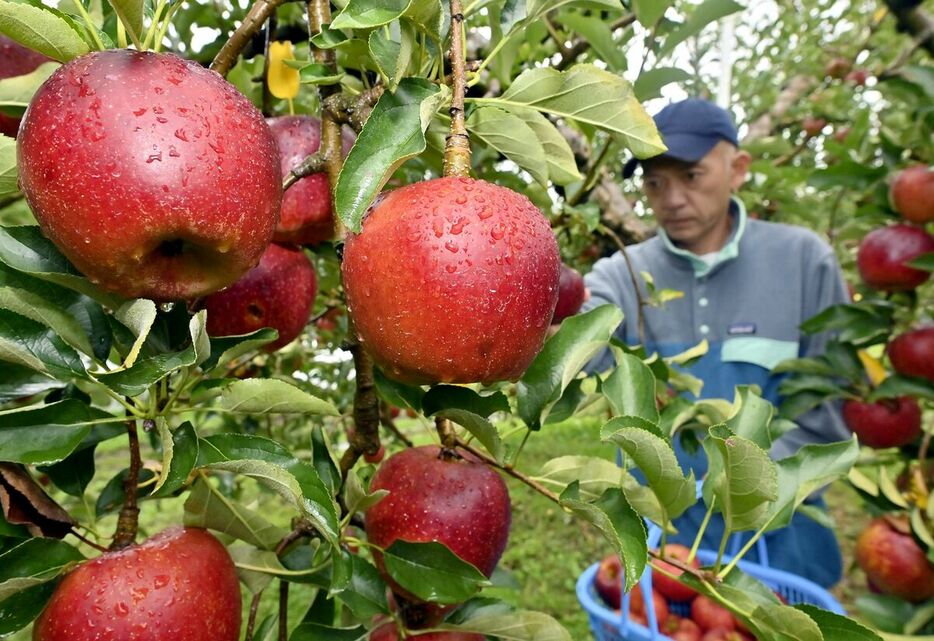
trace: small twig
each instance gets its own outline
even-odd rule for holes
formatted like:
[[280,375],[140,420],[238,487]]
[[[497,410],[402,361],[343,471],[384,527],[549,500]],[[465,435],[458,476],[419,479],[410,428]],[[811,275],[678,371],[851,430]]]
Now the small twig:
[[648,304],[643,297],[640,289],[638,283],[635,270],[625,245],[616,233],[606,225],[602,224],[596,229],[601,233],[609,237],[617,247],[623,256],[626,263],[634,293],[637,299],[637,322],[639,341],[640,345],[645,345],[645,320],[644,307]]
[[332,119],[339,123],[348,125],[357,132],[361,130],[373,107],[377,102],[386,88],[380,84],[363,91],[354,98],[345,94],[336,93],[326,97],[323,101],[322,108]]
[[556,44],[558,48],[558,52],[561,54],[562,58],[566,58],[568,55],[568,47],[565,43],[565,39],[558,33],[552,21],[547,16],[543,16],[542,21],[552,39]]
[[101,552],[107,552],[109,549],[92,541],[83,535],[73,527],[70,531],[71,534],[87,545]]
[[[570,45],[563,48],[562,57],[555,66],[556,69],[563,71],[572,64],[586,51],[591,47],[590,42],[583,37],[578,37],[571,41]],[[626,27],[634,23],[636,18],[634,14],[630,13],[622,17],[611,23],[610,28],[611,33],[618,29]]]
[[520,481],[549,499],[556,503],[560,503],[560,499],[558,495],[533,479],[520,472],[514,468],[502,465],[495,460],[492,456],[483,451],[473,447],[461,439],[457,438],[457,447],[469,452],[489,465],[501,470]]
[[[721,579],[713,573],[701,570],[676,558],[662,555],[659,551],[653,550],[649,550],[649,555],[655,559],[662,561],[681,570],[686,573],[693,576],[702,581],[714,583],[720,582]],[[664,569],[664,568],[652,563],[651,567],[675,579],[678,578]]]
[[787,153],[773,161],[772,164],[775,167],[780,167],[785,165],[799,155],[806,149],[808,142],[815,136],[806,136],[796,147]]
[[258,609],[263,591],[261,590],[252,597],[248,620],[245,635],[245,641],[252,641]]
[[451,117],[450,131],[446,139],[443,168],[443,176],[469,177],[471,166],[470,159],[471,151],[465,123],[464,100],[466,92],[466,73],[463,44],[463,16],[460,0],[450,0],[451,14],[451,42],[449,52],[452,82],[452,99],[449,112]]
[[282,190],[286,191],[302,178],[321,172],[325,170],[325,160],[319,151],[306,157],[300,164],[293,167],[283,181]]
[[[354,361],[356,376],[356,389],[353,408],[354,426],[353,434],[348,447],[340,461],[341,477],[346,479],[347,474],[363,453],[376,454],[380,447],[378,428],[380,422],[378,397],[376,393],[372,359],[360,343],[356,341],[349,346]],[[356,336],[352,326],[349,332],[350,336]]]
[[258,0],[252,6],[241,24],[222,47],[209,67],[224,77],[234,65],[238,56],[273,13],[286,0]]
[[139,508],[137,496],[139,475],[141,467],[141,461],[139,441],[136,419],[127,421],[127,430],[129,439],[130,461],[127,476],[124,482],[125,499],[119,515],[115,535],[110,550],[119,550],[134,544],[138,529]]
[[381,424],[394,434],[406,447],[413,447],[414,445],[413,441],[400,431],[390,413],[390,408],[385,405],[381,411]]

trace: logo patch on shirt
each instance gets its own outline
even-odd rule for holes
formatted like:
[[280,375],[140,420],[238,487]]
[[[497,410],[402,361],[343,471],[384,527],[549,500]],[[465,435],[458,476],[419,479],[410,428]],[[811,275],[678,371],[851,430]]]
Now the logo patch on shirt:
[[727,334],[732,336],[737,335],[750,335],[756,333],[756,324],[751,322],[741,322],[730,324],[727,331]]

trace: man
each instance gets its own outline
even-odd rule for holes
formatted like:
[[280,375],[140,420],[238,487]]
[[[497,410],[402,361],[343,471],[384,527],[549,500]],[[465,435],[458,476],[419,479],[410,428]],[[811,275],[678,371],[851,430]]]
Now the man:
[[[733,399],[735,385],[758,384],[766,398],[777,405],[779,377],[769,371],[784,359],[814,355],[823,350],[827,337],[802,335],[799,325],[830,305],[847,302],[847,290],[832,249],[814,233],[801,228],[749,219],[742,202],[732,194],[744,183],[751,157],[738,147],[737,131],[728,112],[706,100],[690,99],[667,106],[654,119],[668,149],[663,155],[641,161],[644,193],[659,225],[657,237],[627,248],[635,272],[649,271],[657,287],[682,291],[685,295],[660,308],[644,307],[644,336],[639,335],[639,305],[624,257],[619,252],[597,262],[585,279],[590,295],[584,310],[611,302],[624,310],[625,318],[615,334],[627,344],[642,344],[664,356],[672,356],[706,339],[710,350],[689,371],[704,381],[702,397]],[[841,559],[833,532],[798,514],[790,527],[768,535],[769,564],[829,586],[840,579]],[[827,404],[800,418],[800,429],[788,433],[775,443],[770,455],[777,459],[792,454],[803,444],[844,440],[850,437],[836,410]],[[692,541],[704,514],[703,506],[697,506],[677,523],[680,541]],[[679,460],[700,478],[707,471],[703,453],[691,457],[677,446]],[[717,547],[722,529],[722,525],[708,527],[703,547]],[[607,352],[588,368],[596,372],[611,366],[613,357]],[[633,159],[624,167],[624,177],[631,177],[640,161]]]

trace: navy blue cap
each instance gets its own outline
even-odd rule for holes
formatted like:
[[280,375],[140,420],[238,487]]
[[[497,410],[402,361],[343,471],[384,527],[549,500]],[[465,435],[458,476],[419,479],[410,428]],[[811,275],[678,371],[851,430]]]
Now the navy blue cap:
[[[738,134],[730,113],[710,101],[696,98],[691,98],[670,104],[661,110],[654,118],[655,123],[668,150],[662,155],[691,163],[699,161],[720,141],[724,140],[738,146]],[[633,157],[624,166],[622,175],[626,178],[631,177],[641,160]]]

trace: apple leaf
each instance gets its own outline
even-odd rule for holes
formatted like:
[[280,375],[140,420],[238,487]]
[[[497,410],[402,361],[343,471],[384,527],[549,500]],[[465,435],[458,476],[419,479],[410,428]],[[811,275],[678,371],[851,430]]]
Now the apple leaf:
[[398,42],[390,37],[382,30],[378,29],[371,32],[368,41],[369,50],[382,75],[388,80],[387,87],[389,91],[395,91],[400,81],[405,75],[413,56],[416,33],[410,23],[403,21],[400,25],[399,33],[400,37]]
[[[0,80],[0,110],[7,115],[21,117],[36,91],[60,65],[53,62],[45,62],[29,73]],[[0,181],[0,194],[4,194],[4,184]],[[1,170],[0,175],[4,175]]]
[[183,367],[189,367],[195,363],[196,357],[194,345],[189,345],[185,350],[148,356],[138,360],[128,369],[98,375],[96,379],[118,394],[133,397],[141,395],[153,385]]
[[4,411],[0,412],[0,448],[6,461],[28,464],[47,464],[62,460],[70,454],[88,434],[92,425],[105,421],[113,422],[125,420],[89,406],[75,399],[67,399],[59,402]]
[[705,0],[702,4],[694,8],[687,20],[669,34],[657,55],[657,59],[661,59],[671,52],[681,43],[697,34],[708,25],[726,16],[744,10],[743,6],[732,0]]
[[685,476],[669,443],[650,430],[643,427],[635,426],[625,417],[611,419],[602,429],[603,440],[611,441],[619,446],[643,474],[650,489],[657,499],[658,507],[666,521],[676,518],[696,502],[696,485],[693,472]]
[[65,381],[77,379],[87,379],[87,373],[78,352],[53,331],[41,323],[6,309],[0,308],[0,360],[25,366],[43,374]]
[[777,476],[778,498],[769,508],[769,530],[785,527],[789,524],[795,510],[814,492],[834,481],[846,476],[859,457],[859,445],[855,436],[850,441],[826,444],[811,444],[803,446],[796,453],[777,462]]
[[[118,511],[124,503],[126,495],[126,482],[129,475],[129,469],[125,468],[110,478],[96,499],[94,515],[100,517]],[[155,479],[155,474],[149,468],[141,468],[139,475],[136,494],[138,500],[148,498],[148,487]]]
[[43,324],[53,330],[70,345],[84,353],[103,361],[109,353],[112,337],[106,315],[101,306],[92,300],[74,291],[27,275],[0,264],[0,308],[4,308]]
[[924,271],[934,272],[934,252],[928,252],[917,257],[906,263],[910,267]]
[[764,450],[768,450],[772,444],[771,434],[769,428],[773,412],[773,406],[754,392],[748,385],[736,386],[733,407],[735,412],[726,422],[727,427],[736,435],[750,440]]
[[26,540],[0,554],[0,602],[23,590],[52,580],[86,558],[72,545],[56,539],[36,537]]
[[625,574],[625,584],[624,591],[629,591],[642,575],[645,569],[648,556],[645,526],[643,520],[629,504],[620,488],[608,488],[596,501],[590,502],[580,500],[579,483],[573,482],[560,495],[560,505],[598,528],[620,557]]
[[934,401],[934,383],[926,379],[895,374],[888,377],[871,392],[867,400],[871,402],[889,398],[897,398],[901,396],[909,396]]
[[377,490],[371,493],[367,492],[363,482],[360,478],[358,473],[355,469],[351,469],[348,473],[343,486],[344,503],[348,514],[352,514],[359,511],[364,511],[376,504],[389,493],[388,490]]
[[224,389],[219,406],[224,412],[245,414],[291,414],[306,415],[311,414],[333,416],[341,415],[332,403],[316,397],[289,383],[275,379],[246,379],[234,381]]
[[210,355],[201,365],[202,370],[206,372],[212,372],[216,369],[228,367],[231,362],[248,353],[252,352],[263,345],[274,341],[277,337],[276,329],[264,328],[251,333],[240,336],[210,337]]
[[632,7],[634,13],[638,21],[644,26],[651,29],[661,18],[669,7],[673,4],[673,0],[633,0]]
[[582,4],[590,6],[596,5],[602,8],[612,10],[619,10],[623,8],[618,0],[568,0],[507,0],[501,11],[500,26],[503,33],[508,33],[512,31],[522,32],[514,27],[521,22],[524,26],[537,20],[546,13],[567,5],[572,6]]
[[271,582],[277,576],[288,574],[288,570],[283,566],[275,552],[271,550],[265,550],[243,543],[236,543],[225,546],[234,563],[238,577],[252,595],[260,594]]
[[509,112],[493,106],[480,106],[472,111],[466,122],[467,128],[471,135],[479,139],[529,173],[535,181],[545,187],[548,182],[548,168],[544,149],[535,132],[524,120]]
[[81,498],[93,478],[95,471],[95,460],[94,455],[96,447],[100,442],[126,434],[126,428],[122,421],[118,423],[110,423],[94,425],[71,454],[60,461],[50,465],[45,465],[38,468],[42,472],[48,475],[57,488],[70,495]]
[[507,111],[515,109],[533,109],[602,129],[614,135],[637,156],[641,158],[656,155],[666,150],[653,121],[636,98],[630,84],[620,76],[590,64],[578,64],[565,71],[545,67],[526,70],[514,80],[507,91],[498,97],[467,99],[473,104],[498,107]]
[[269,439],[239,434],[220,434],[199,440],[198,466],[226,470],[253,478],[275,491],[308,518],[331,545],[337,547],[339,531],[337,506],[331,494],[312,465],[296,458],[283,446]]
[[778,496],[776,465],[769,457],[767,452],[749,440],[735,435],[724,424],[709,428],[709,434],[702,443],[708,458],[708,473],[703,486],[704,499],[708,506],[715,500],[715,508],[722,512],[727,530],[733,532],[757,528],[764,524],[769,514],[770,502],[777,500]]
[[406,590],[421,599],[442,604],[455,604],[463,602],[476,594],[484,586],[489,584],[488,580],[476,567],[460,558],[448,548],[439,542],[410,542],[398,539],[383,551],[383,559],[386,570],[393,579]]
[[89,46],[69,22],[52,11],[32,5],[0,0],[0,33],[25,46],[61,62],[67,62],[90,51]]
[[368,620],[379,614],[385,614],[389,612],[386,583],[382,579],[374,565],[357,555],[351,555],[353,567],[351,581],[348,587],[336,593],[335,596],[345,603],[359,620]]
[[691,79],[691,74],[684,70],[676,67],[659,67],[641,73],[633,85],[635,95],[639,101],[645,101],[650,100],[660,97],[662,87],[674,83],[683,83]]
[[161,474],[152,493],[153,497],[165,497],[171,495],[185,484],[197,461],[199,449],[199,441],[192,424],[187,421],[183,423],[173,431],[169,431],[166,421],[156,418],[162,440],[163,457]]
[[606,347],[613,333],[622,319],[622,311],[614,305],[603,305],[592,310],[565,319],[556,333],[546,341],[542,349],[518,383],[517,398],[519,417],[532,429],[539,430],[550,409],[561,397],[564,391],[590,360]]
[[144,0],[107,0],[113,8],[127,32],[133,42],[141,42],[143,39],[143,28]]
[[339,461],[333,452],[328,434],[319,423],[312,428],[311,439],[311,462],[322,480],[329,489],[332,495],[336,495],[342,483]]
[[587,15],[580,11],[567,10],[559,13],[556,17],[558,22],[580,35],[584,40],[588,42],[596,57],[606,62],[611,69],[626,69],[628,65],[626,58],[625,40],[614,36],[611,21],[599,14]]
[[331,21],[331,29],[366,29],[387,24],[401,17],[413,0],[359,0],[347,4],[341,12]]
[[500,391],[483,397],[469,388],[446,385],[438,385],[431,388],[422,399],[422,409],[426,415],[448,419],[468,430],[498,462],[502,463],[505,451],[497,429],[487,418],[495,412],[509,412],[509,402]]
[[563,456],[546,461],[534,479],[560,494],[572,483],[578,481],[580,494],[583,500],[592,501],[600,497],[608,488],[620,486],[623,474],[623,470],[614,463],[605,459],[587,456]]
[[334,202],[337,215],[352,232],[359,233],[365,212],[395,169],[405,161],[424,151],[426,147],[425,131],[435,112],[450,97],[447,85],[437,85],[421,78],[404,78],[394,92],[384,92],[368,117],[342,167],[335,190]]
[[13,227],[0,227],[0,261],[14,269],[31,275],[81,292],[111,309],[117,309],[125,300],[102,291],[85,279],[51,242],[42,235],[37,225]]
[[482,609],[474,616],[469,617],[457,625],[444,623],[436,627],[441,630],[460,631],[485,635],[504,641],[571,641],[572,638],[568,632],[557,620],[542,612],[519,610],[501,613],[494,610]]
[[262,549],[273,550],[281,539],[288,534],[288,530],[269,523],[263,516],[227,499],[208,481],[201,477],[192,485],[184,505],[184,525],[189,526],[208,528],[224,533]]
[[602,390],[609,402],[615,416],[633,416],[642,418],[652,423],[658,423],[659,415],[656,403],[656,380],[648,366],[639,358],[631,354],[621,354],[617,361],[617,365],[613,372],[603,381]]
[[823,636],[823,641],[883,641],[879,635],[855,621],[840,614],[827,611],[811,605],[800,604],[793,607],[803,612],[817,624]]
[[5,199],[11,196],[17,195],[19,190],[18,183],[18,169],[16,155],[16,143],[14,139],[0,134],[0,197]]
[[582,179],[575,160],[574,154],[568,142],[553,123],[540,112],[533,109],[512,108],[511,113],[524,121],[534,132],[543,147],[548,170],[548,178],[557,185],[566,185]]
[[347,628],[338,628],[328,624],[305,621],[300,624],[290,633],[289,641],[362,641],[368,637],[367,629],[359,625]]

